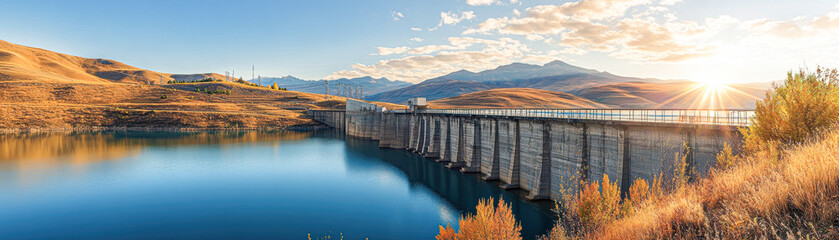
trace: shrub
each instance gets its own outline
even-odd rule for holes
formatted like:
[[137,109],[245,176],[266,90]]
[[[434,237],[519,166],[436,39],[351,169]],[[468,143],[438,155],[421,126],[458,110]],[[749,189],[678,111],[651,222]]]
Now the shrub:
[[161,99],[167,99],[168,98],[167,95],[163,94],[165,95],[161,95],[160,98]]
[[459,231],[455,232],[451,226],[447,225],[445,228],[440,225],[440,232],[436,237],[437,240],[469,240],[500,239],[509,240],[521,239],[520,233],[521,229],[521,225],[516,222],[510,206],[505,203],[503,199],[499,199],[497,206],[493,207],[494,200],[491,198],[488,200],[481,200],[477,206],[477,213],[474,215],[469,214],[459,220]]
[[755,111],[755,117],[749,127],[742,130],[744,137],[744,152],[752,153],[779,145],[787,145],[800,143],[809,138],[819,130],[829,127],[839,122],[839,74],[836,69],[829,70],[818,67],[815,73],[801,69],[798,73],[788,72],[787,78],[782,85],[773,87],[773,91],[768,92],[763,100],[757,103]]
[[716,155],[715,169],[720,170],[726,170],[734,166],[738,158],[737,156],[732,153],[732,149],[728,143],[724,143],[723,150]]
[[690,153],[690,148],[685,141],[682,145],[682,152],[675,153],[674,159],[673,170],[672,185],[673,189],[679,189],[685,186],[688,182],[692,171],[688,168],[687,157]]
[[646,180],[639,178],[634,181],[629,190],[628,194],[629,202],[633,205],[637,205],[648,199],[650,195],[650,187]]
[[620,204],[620,192],[616,183],[611,183],[607,175],[604,173],[602,182],[599,184],[595,181],[583,184],[582,188],[577,199],[576,210],[579,216],[581,223],[587,228],[592,229],[612,221],[616,219],[620,216],[622,208]]

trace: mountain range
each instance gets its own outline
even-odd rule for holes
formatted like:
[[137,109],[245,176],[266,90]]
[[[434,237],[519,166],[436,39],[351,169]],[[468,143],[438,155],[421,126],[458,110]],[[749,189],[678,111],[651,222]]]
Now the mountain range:
[[[537,89],[572,94],[603,105],[576,104],[576,106],[610,107],[615,108],[753,108],[755,103],[769,87],[769,83],[733,84],[719,87],[683,80],[664,80],[645,78],[626,77],[571,65],[561,61],[554,61],[543,65],[515,63],[476,73],[464,70],[459,71],[424,81],[418,84],[376,94],[367,98],[368,100],[397,103],[404,103],[408,98],[423,97],[430,101],[445,99],[439,102],[441,106],[456,106],[452,104],[441,104],[445,102],[454,102],[470,106],[474,104],[465,104],[468,99],[480,101],[478,97],[488,98],[493,97],[509,98],[534,96],[533,92],[522,92],[522,89]],[[495,89],[518,89],[516,96],[504,96],[501,91],[486,91]],[[528,102],[539,105],[551,106],[538,101],[509,101],[509,103],[524,103]],[[470,95],[470,98],[457,97],[472,93],[483,93]],[[515,104],[505,104],[509,107],[515,107]]]
[[[364,95],[372,95],[384,92],[398,89],[412,85],[411,83],[401,81],[389,80],[385,78],[374,78],[369,76],[349,79],[345,78],[333,80],[329,80],[330,88],[330,94],[337,94],[337,83],[348,84],[364,87]],[[264,86],[270,86],[276,82],[279,87],[283,87],[291,91],[296,91],[321,94],[325,93],[327,80],[306,80],[290,76],[286,76],[276,78],[272,77],[262,78],[261,80],[257,79],[250,80],[249,82],[261,84]]]
[[499,88],[531,88],[562,92],[568,92],[606,84],[635,81],[645,82],[654,80],[619,76],[608,73],[574,66],[561,61],[554,61],[543,65],[536,65],[520,63],[515,63],[476,73],[464,70],[459,71],[439,77],[424,81],[418,84],[370,96],[369,100],[389,102],[401,102],[414,97],[425,97],[430,100],[452,97],[468,93]]

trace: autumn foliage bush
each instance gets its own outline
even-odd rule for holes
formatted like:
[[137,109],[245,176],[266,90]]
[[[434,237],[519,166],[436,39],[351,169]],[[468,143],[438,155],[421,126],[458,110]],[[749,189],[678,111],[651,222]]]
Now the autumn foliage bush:
[[440,226],[440,232],[435,239],[439,240],[510,240],[521,239],[520,232],[522,227],[516,221],[510,206],[505,203],[503,199],[499,199],[498,204],[494,206],[494,202],[492,198],[488,200],[481,200],[477,206],[477,213],[464,216],[458,221],[459,229],[457,232],[448,224],[446,227]]
[[772,91],[768,92],[764,100],[756,104],[755,117],[748,128],[742,130],[744,137],[744,150],[748,153],[754,153],[782,145],[790,145],[800,143],[811,138],[820,131],[839,123],[839,74],[836,69],[817,68],[815,72],[808,72],[803,69],[796,73],[789,72],[783,84],[774,86]]

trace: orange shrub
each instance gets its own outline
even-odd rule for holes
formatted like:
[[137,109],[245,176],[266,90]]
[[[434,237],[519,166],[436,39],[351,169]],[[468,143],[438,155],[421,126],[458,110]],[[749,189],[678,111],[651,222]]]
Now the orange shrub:
[[598,226],[610,222],[619,217],[621,213],[620,196],[620,192],[616,183],[612,183],[609,179],[607,174],[603,174],[603,180],[598,187],[598,182],[584,183],[577,199],[576,210],[582,224],[590,229],[596,228]]
[[477,213],[474,215],[469,214],[459,220],[459,232],[455,233],[451,226],[444,227],[440,226],[440,233],[436,237],[437,240],[482,240],[486,239],[509,240],[521,239],[520,233],[521,227],[516,221],[509,205],[504,202],[503,199],[499,199],[497,207],[492,206],[494,202],[491,197],[488,201],[481,200],[477,206]]
[[629,200],[632,204],[636,205],[644,201],[648,198],[649,194],[650,188],[646,180],[639,178],[634,181],[629,190],[628,196]]

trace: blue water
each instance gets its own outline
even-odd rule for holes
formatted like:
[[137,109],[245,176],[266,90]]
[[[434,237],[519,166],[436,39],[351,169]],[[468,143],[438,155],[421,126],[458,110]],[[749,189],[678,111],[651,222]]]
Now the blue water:
[[438,225],[456,224],[460,215],[473,211],[480,198],[501,197],[510,202],[517,217],[523,224],[523,235],[526,239],[545,232],[552,224],[551,202],[534,203],[523,199],[522,193],[502,190],[494,183],[483,182],[475,175],[463,174],[403,150],[377,148],[377,142],[347,138],[333,131],[313,132],[169,133],[114,132],[96,133],[0,135],[0,239],[298,239],[332,237],[350,239],[432,239],[438,233]]

